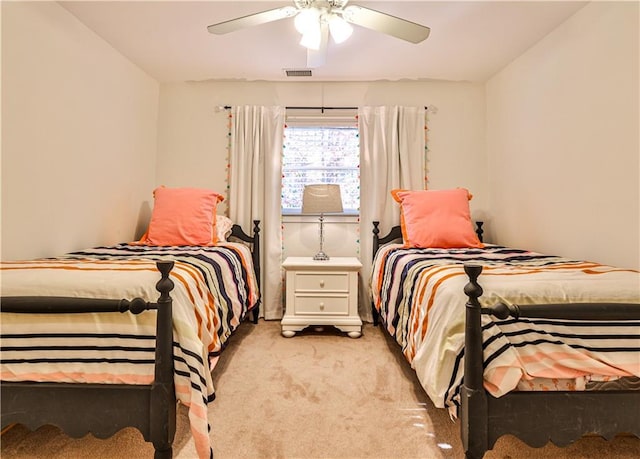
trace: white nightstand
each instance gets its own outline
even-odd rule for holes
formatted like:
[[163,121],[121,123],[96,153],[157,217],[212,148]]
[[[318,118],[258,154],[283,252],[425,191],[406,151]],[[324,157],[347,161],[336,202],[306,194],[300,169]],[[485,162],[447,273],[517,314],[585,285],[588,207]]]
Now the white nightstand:
[[352,338],[357,338],[361,336],[362,322],[358,314],[358,273],[362,266],[359,260],[353,257],[334,257],[325,261],[316,261],[309,257],[288,257],[283,264],[286,274],[286,312],[281,322],[282,328],[282,335],[286,337],[293,337],[295,333],[311,325],[332,325],[345,332]]

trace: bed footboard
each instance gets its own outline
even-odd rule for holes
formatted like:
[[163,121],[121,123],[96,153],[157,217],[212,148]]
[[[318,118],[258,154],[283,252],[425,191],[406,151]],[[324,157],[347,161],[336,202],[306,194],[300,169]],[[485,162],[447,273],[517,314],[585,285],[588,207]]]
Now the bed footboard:
[[176,426],[176,399],[173,376],[173,346],[172,301],[169,293],[175,285],[168,276],[175,263],[165,261],[156,263],[162,277],[155,287],[161,293],[156,303],[150,303],[138,298],[131,301],[83,298],[43,297],[2,297],[2,312],[54,314],[63,313],[114,312],[139,314],[145,310],[157,309],[154,381],[149,385],[16,382],[3,382],[0,386],[0,396],[2,400],[1,427],[20,422],[32,430],[46,424],[56,425],[69,435],[76,438],[91,433],[99,438],[107,438],[125,427],[135,427],[141,432],[145,440],[154,444],[156,459],[172,458],[172,447]]
[[513,392],[496,399],[483,388],[483,358],[481,314],[491,314],[501,319],[512,317],[616,321],[640,319],[640,304],[600,303],[517,305],[508,306],[501,303],[489,308],[481,308],[479,299],[483,292],[477,281],[483,267],[476,265],[465,265],[464,269],[469,279],[464,291],[468,298],[466,305],[464,381],[461,393],[461,435],[466,458],[481,458],[487,450],[491,449],[499,437],[506,434],[512,434],[531,446],[540,448],[550,441],[559,446],[565,446],[587,434],[597,434],[609,440],[619,433],[629,433],[640,437],[640,390]]

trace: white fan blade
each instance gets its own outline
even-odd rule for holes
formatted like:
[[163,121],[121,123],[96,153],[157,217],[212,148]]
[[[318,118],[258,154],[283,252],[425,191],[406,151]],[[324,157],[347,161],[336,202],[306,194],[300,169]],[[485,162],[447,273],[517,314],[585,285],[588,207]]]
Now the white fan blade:
[[418,43],[424,40],[429,36],[430,28],[416,23],[374,10],[360,6],[350,5],[344,9],[343,17],[347,21],[360,26],[387,34],[404,40],[413,43]]
[[327,54],[327,50],[329,39],[329,32],[328,25],[324,22],[321,26],[321,38],[320,45],[318,50],[307,49],[307,68],[315,68],[323,66],[326,62]]
[[245,16],[207,26],[208,31],[213,34],[224,34],[245,28],[251,27],[283,19],[297,15],[298,10],[291,6],[287,6]]

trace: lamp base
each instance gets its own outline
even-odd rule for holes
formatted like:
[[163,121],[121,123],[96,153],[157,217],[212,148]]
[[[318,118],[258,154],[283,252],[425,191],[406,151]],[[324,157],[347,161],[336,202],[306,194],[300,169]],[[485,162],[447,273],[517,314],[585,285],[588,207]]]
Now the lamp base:
[[328,255],[326,255],[321,249],[313,258],[313,260],[319,261],[323,261],[328,260],[330,259]]

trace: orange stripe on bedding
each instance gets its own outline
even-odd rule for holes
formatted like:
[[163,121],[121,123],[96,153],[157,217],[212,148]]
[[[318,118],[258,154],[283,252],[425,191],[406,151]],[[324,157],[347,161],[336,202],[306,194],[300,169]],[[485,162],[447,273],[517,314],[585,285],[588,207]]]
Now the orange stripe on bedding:
[[[175,384],[175,391],[178,397],[181,394],[185,397],[184,400],[188,400],[191,395],[191,386],[187,384],[184,384],[179,383]],[[189,403],[184,402],[185,405],[189,405]]]
[[[201,286],[206,284],[203,274],[193,266],[186,264],[185,266],[181,266],[189,277],[192,278],[199,297],[204,298],[206,295],[207,303],[205,308],[206,318],[206,325],[214,322],[215,313],[214,306],[214,299],[212,293],[208,289],[204,293]],[[184,278],[182,278],[183,284],[189,295],[191,304],[196,304],[195,300],[186,282],[184,282]],[[199,320],[199,327],[198,334],[199,338],[203,339],[202,328],[202,321]],[[196,311],[196,314],[200,320],[202,317]]]
[[191,428],[190,430],[195,444],[196,450],[200,459],[208,459],[210,456],[211,444],[209,434],[208,414],[205,406],[193,403],[189,401],[182,401],[180,402],[188,408],[188,415]]
[[640,271],[636,270],[628,269],[616,268],[612,268],[605,271],[603,271],[597,272],[590,269],[585,269],[582,271],[586,274],[604,274],[614,272],[622,272],[639,273]]
[[[220,243],[219,245],[227,248],[234,251],[237,254],[241,261],[242,266],[245,272],[250,273],[254,271],[253,266],[253,261],[249,264],[245,257],[245,253],[241,250],[233,243]],[[257,300],[256,296],[257,286],[254,282],[254,276],[247,276],[249,284],[249,302],[252,306]]]
[[[530,354],[520,355],[520,359],[525,366],[540,364],[551,368],[547,370],[542,369],[536,372],[536,376],[549,377],[563,377],[557,374],[547,374],[547,371],[555,371],[561,370],[572,371],[580,371],[580,375],[591,374],[598,374],[604,376],[627,376],[640,375],[640,362],[634,360],[627,362],[620,359],[616,360],[616,367],[606,362],[602,362],[591,356],[586,355],[580,352],[563,352],[559,351],[551,352],[545,352],[543,351]],[[572,362],[580,362],[580,370],[576,370]],[[567,365],[572,363],[572,367]]]
[[[195,299],[192,293],[184,276],[181,275],[174,271],[171,272],[171,276],[178,280],[183,286],[189,298],[191,304],[195,305]],[[202,340],[202,325],[203,319],[199,311],[194,307],[194,312],[197,322],[198,326],[197,335]]]
[[438,289],[446,279],[458,276],[464,275],[464,272],[455,272],[445,275],[434,283],[429,292],[429,298],[427,306],[424,310],[420,306],[422,303],[433,277],[440,275],[443,271],[452,270],[452,265],[445,265],[441,266],[432,266],[428,270],[419,273],[419,279],[421,286],[419,294],[414,296],[414,302],[411,306],[409,319],[411,336],[407,338],[408,344],[404,354],[408,361],[412,362],[418,345],[417,338],[419,331],[421,342],[426,335],[428,327],[428,314],[434,303],[435,296]]
[[[385,255],[382,259],[380,264],[380,268],[378,272],[378,276],[377,285],[379,290],[381,289],[383,281],[383,275],[385,267],[387,260],[387,256]],[[381,295],[379,294],[375,305],[376,309],[380,312],[381,308]]]
[[[493,266],[484,266],[482,275],[514,276],[527,275],[533,273],[542,273],[563,270],[567,270],[580,271],[586,274],[604,274],[614,272],[627,272],[636,273],[640,272],[636,270],[616,268],[596,263],[586,262],[570,263],[558,264],[553,266],[537,267],[527,267],[519,266],[515,267]],[[501,272],[495,273],[489,271],[497,271],[498,270]]]
[[[465,272],[453,272],[445,275],[436,281],[431,291],[427,305],[425,315],[423,319],[421,338],[423,340],[426,333],[426,329],[428,324],[428,313],[431,309],[434,303],[437,291],[443,283],[445,281],[452,278],[465,275]],[[450,266],[446,266],[435,270],[430,276],[433,276],[440,273],[440,272],[451,268]]]
[[[385,268],[388,261],[388,257],[389,253],[392,249],[391,248],[387,248],[385,253],[382,256],[380,262],[380,267],[378,271],[378,278],[377,282],[378,290],[382,289]],[[380,313],[381,309],[381,296],[378,291],[378,297],[375,306]]]
[[536,352],[525,354],[520,355],[521,361],[525,364],[541,362],[542,361],[550,358],[556,360],[560,360],[569,359],[575,361],[587,361],[592,360],[592,358],[580,352],[571,352],[554,351],[550,352]]
[[22,269],[22,267],[16,266],[3,266],[6,265],[37,265],[49,264],[49,266],[53,266],[56,264],[77,264],[81,262],[96,264],[124,264],[128,265],[143,264],[149,264],[150,260],[136,259],[119,260],[107,259],[85,258],[80,258],[64,259],[57,258],[53,259],[41,259],[29,260],[11,261],[3,262],[0,269]]
[[66,372],[40,373],[35,372],[16,374],[10,371],[2,371],[0,374],[0,380],[5,381],[26,381],[49,382],[57,382],[115,384],[147,385],[153,383],[153,374],[147,375],[120,374],[102,373]]
[[211,444],[208,430],[209,426],[208,421],[208,414],[205,406],[202,406],[198,404],[185,403],[189,408],[188,414],[191,426],[191,432],[199,458],[206,459],[210,457]]
[[209,436],[208,434],[192,429],[191,431],[199,458],[206,459],[210,457],[210,450],[211,446]]
[[492,394],[500,393],[502,387],[504,387],[504,382],[507,377],[512,378],[515,370],[519,373],[519,379],[523,379],[525,373],[519,365],[518,367],[517,362],[513,362],[511,366],[503,366],[492,368],[486,373],[490,376],[487,378],[485,374],[484,384],[485,388]]
[[0,268],[0,270],[57,270],[80,271],[157,271],[156,266],[145,268],[137,268],[132,267],[126,268],[117,268],[112,265],[106,268],[82,267],[62,266],[58,266],[51,265],[47,266],[31,266],[9,267],[4,267]]
[[[186,265],[184,267],[181,263],[180,267],[186,272],[184,277],[172,270],[172,275],[178,279],[184,287],[189,297],[190,303],[194,308],[194,314],[198,323],[197,336],[203,343],[208,341],[207,349],[210,353],[219,347],[219,338],[216,333],[210,333],[209,330],[218,330],[220,326],[220,319],[216,311],[216,303],[212,292],[208,289],[204,293],[200,286],[205,284],[205,280],[202,274],[193,267]],[[190,277],[193,280],[199,295],[205,302],[204,307],[205,316],[203,316],[201,311],[197,308],[197,304],[194,295],[189,286],[186,276]],[[204,339],[206,334],[208,339]]]

